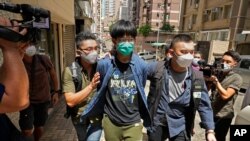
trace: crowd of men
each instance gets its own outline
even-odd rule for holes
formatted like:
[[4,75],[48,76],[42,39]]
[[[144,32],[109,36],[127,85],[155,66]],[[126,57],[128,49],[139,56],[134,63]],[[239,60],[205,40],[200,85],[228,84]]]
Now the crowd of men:
[[[129,21],[119,20],[112,27],[110,33],[114,45],[111,52],[103,58],[98,58],[98,43],[95,36],[89,32],[81,32],[76,37],[76,52],[77,56],[72,64],[64,69],[62,77],[62,91],[66,100],[67,110],[66,117],[71,117],[79,141],[99,141],[103,130],[105,135],[105,140],[110,141],[133,141],[142,140],[143,136],[142,131],[143,126],[147,129],[148,141],[164,141],[168,139],[171,141],[189,141],[194,133],[194,118],[197,110],[201,117],[201,127],[205,129],[207,141],[224,141],[234,114],[233,104],[242,83],[242,78],[232,70],[240,60],[239,54],[234,51],[228,51],[223,54],[221,64],[223,64],[219,75],[204,76],[200,69],[198,61],[202,59],[201,53],[194,51],[195,45],[191,37],[186,34],[179,34],[174,37],[167,52],[167,58],[162,61],[156,61],[151,63],[147,63],[138,56],[134,51],[137,32],[136,27]],[[0,137],[2,141],[17,140],[31,141],[33,140],[38,141],[42,135],[44,126],[48,117],[48,110],[49,102],[56,104],[58,100],[58,94],[59,90],[58,81],[54,67],[50,60],[47,56],[36,54],[36,49],[35,44],[30,41],[24,42],[12,42],[0,37],[0,48],[2,49],[4,62],[1,67],[0,88]],[[20,111],[20,117],[19,124],[22,131],[18,134],[16,130],[12,125],[4,113]],[[23,35],[27,32],[25,29],[19,30],[16,22],[12,23],[7,19],[0,17],[0,25]],[[151,82],[148,97],[144,90],[147,79]],[[50,83],[48,77],[49,76],[55,91],[51,97],[50,93]],[[20,135],[12,140],[14,133]],[[211,90],[211,95],[207,92]]]

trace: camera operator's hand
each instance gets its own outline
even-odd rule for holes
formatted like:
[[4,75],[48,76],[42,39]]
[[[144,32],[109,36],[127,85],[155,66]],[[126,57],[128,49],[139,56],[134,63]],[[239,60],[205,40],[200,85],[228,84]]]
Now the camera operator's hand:
[[218,82],[218,80],[216,76],[215,75],[211,75],[211,77],[207,76],[204,76],[204,79],[207,81],[214,82],[212,83]]
[[217,77],[213,75],[210,77],[210,81],[211,81],[215,84],[217,84],[219,81]]
[[207,81],[212,81],[211,78],[212,77],[206,76],[204,74],[204,80]]

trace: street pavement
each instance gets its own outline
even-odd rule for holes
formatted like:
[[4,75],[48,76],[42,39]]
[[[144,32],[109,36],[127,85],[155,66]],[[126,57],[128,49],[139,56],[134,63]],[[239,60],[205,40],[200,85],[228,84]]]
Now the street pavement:
[[[64,118],[64,114],[66,109],[65,106],[65,102],[64,97],[61,97],[58,104],[53,108],[52,107],[49,111],[49,117],[46,123],[44,130],[44,134],[41,139],[41,141],[77,141],[76,138],[76,133],[71,122],[70,118],[68,119]],[[9,114],[8,115],[16,126],[18,128],[19,128],[18,121],[19,113],[17,112]]]
[[[54,108],[50,109],[49,116],[49,118],[45,126],[45,131],[43,136],[40,141],[77,141],[77,138],[76,133],[73,126],[70,117],[69,119],[65,119],[63,115],[64,115],[66,109],[64,97],[62,95],[59,102]],[[192,138],[192,141],[205,141],[205,131],[199,127],[200,118],[197,113],[195,121],[195,127],[194,132],[195,130],[195,134]],[[16,113],[12,113],[8,114],[12,121],[16,126],[18,128],[19,128],[18,123],[18,118],[19,114],[17,111]],[[237,99],[235,103],[235,108],[236,112],[240,110],[242,100],[244,95],[240,94]],[[143,141],[147,141],[146,131],[147,130],[143,129],[144,137]],[[145,89],[146,93],[148,92],[149,88],[149,84],[148,81]],[[105,141],[103,134],[101,140],[101,141]]]

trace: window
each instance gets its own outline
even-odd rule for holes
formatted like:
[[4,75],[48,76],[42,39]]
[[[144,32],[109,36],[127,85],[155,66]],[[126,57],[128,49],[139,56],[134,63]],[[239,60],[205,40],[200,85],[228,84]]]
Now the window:
[[211,10],[212,14],[211,17],[212,15],[211,19],[212,21],[216,20],[221,19],[222,15],[222,8],[221,7],[217,7]]
[[203,41],[207,41],[207,39],[208,33],[202,33],[201,36],[201,40]]
[[211,11],[209,10],[205,10],[203,14],[203,22],[208,22],[209,20],[210,15]]
[[157,28],[159,25],[159,23],[156,23]]
[[218,40],[219,32],[210,32],[210,40]]
[[240,68],[249,69],[250,69],[250,59],[244,59],[241,61]]
[[193,2],[193,0],[190,0],[190,6],[192,6]]
[[160,3],[159,2],[157,6],[159,9],[163,9],[162,8],[163,5]]
[[224,13],[223,18],[226,19],[230,18],[231,16],[231,5],[226,5],[224,8]]
[[192,19],[192,23],[195,24],[196,23],[197,15],[193,15]]
[[228,39],[228,31],[222,31],[220,34],[220,40],[225,41],[229,40]]
[[166,15],[165,13],[166,20],[169,20],[169,13],[167,13]]
[[157,17],[159,17],[159,13],[157,13]]

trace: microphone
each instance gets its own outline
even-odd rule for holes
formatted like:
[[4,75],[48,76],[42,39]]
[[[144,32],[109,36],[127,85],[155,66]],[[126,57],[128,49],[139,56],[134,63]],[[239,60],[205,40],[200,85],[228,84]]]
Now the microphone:
[[200,66],[205,66],[206,65],[206,61],[204,60],[199,60],[198,63]]
[[46,18],[50,16],[50,12],[49,11],[42,8],[40,8],[32,7],[31,5],[27,4],[16,4],[4,3],[0,3],[0,9],[3,10],[9,11],[15,13],[21,13],[22,15],[29,16],[39,17]]

